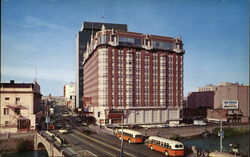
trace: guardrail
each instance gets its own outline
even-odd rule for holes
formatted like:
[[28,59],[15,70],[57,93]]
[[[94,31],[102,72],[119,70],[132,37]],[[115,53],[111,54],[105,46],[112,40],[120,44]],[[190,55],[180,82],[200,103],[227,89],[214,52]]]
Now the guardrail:
[[52,133],[48,131],[44,131],[46,132],[41,132],[39,133],[42,137],[48,141],[48,142],[53,143],[53,146],[65,156],[77,156],[78,154],[78,153],[71,149],[68,148],[70,147],[64,147],[61,139],[57,135]]

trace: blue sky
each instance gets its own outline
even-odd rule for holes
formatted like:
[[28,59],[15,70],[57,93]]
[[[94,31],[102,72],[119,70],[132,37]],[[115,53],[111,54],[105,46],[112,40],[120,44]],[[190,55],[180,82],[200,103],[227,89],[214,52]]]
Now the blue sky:
[[188,92],[195,91],[197,87],[203,86],[207,84],[217,84],[221,82],[237,82],[249,85],[249,0],[125,0],[25,0],[2,0],[1,5],[2,9],[1,22],[1,82],[9,82],[12,78],[18,82],[31,82],[35,79],[36,67],[38,70],[38,81],[41,86],[42,94],[63,95],[63,85],[75,80],[76,66],[76,53],[75,40],[76,34],[80,29],[82,21],[89,21],[127,24],[129,31],[158,35],[175,37],[182,36],[183,41],[186,52],[184,56],[184,97]]

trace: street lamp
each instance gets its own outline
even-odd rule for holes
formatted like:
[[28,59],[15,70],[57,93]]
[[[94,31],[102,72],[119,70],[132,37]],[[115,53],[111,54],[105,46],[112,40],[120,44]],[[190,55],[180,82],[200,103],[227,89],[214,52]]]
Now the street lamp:
[[224,134],[222,126],[222,118],[221,114],[218,110],[211,110],[212,113],[215,111],[218,113],[219,113],[220,117],[220,130],[218,134],[220,137],[220,152],[223,152],[223,140]]
[[[121,137],[121,150],[120,157],[123,157],[124,152],[123,147],[123,130],[124,120],[124,116],[125,116],[123,112],[121,119],[121,130],[122,128]],[[138,112],[134,111],[130,111],[130,113],[135,112],[133,113],[138,114]],[[126,115],[127,117],[127,114]]]
[[124,152],[123,151],[123,128],[124,118],[124,114],[122,114],[121,121],[121,130],[122,128],[121,137],[121,150],[120,157],[123,157]]

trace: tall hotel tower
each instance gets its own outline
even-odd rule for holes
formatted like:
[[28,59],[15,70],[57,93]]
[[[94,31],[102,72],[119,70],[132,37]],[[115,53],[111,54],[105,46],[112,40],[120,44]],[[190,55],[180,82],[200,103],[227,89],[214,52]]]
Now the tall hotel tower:
[[107,29],[103,25],[101,30],[91,37],[91,41],[87,44],[87,48],[84,54],[83,64],[84,90],[84,96],[92,99],[91,107],[98,124],[107,124],[120,123],[124,114],[124,124],[159,124],[163,123],[178,124],[182,117],[183,83],[183,56],[184,52],[181,38],[175,38],[138,33],[121,30]]

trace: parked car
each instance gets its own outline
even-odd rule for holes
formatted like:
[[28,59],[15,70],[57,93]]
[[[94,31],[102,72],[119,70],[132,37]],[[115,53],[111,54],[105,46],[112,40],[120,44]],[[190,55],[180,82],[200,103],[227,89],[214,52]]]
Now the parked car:
[[89,135],[94,133],[94,132],[87,128],[86,128],[82,130],[82,133],[86,135]]
[[203,120],[194,120],[193,125],[206,125],[207,123]]
[[61,123],[56,123],[56,127],[59,128],[63,127],[62,126]]
[[79,117],[77,117],[76,120],[77,122],[81,123],[83,120]]
[[169,124],[164,124],[160,125],[160,128],[169,128],[170,127]]
[[88,126],[88,123],[84,121],[80,124],[83,126]]
[[122,128],[120,126],[113,124],[106,124],[106,127],[111,129],[115,129]]
[[134,125],[130,125],[130,127],[128,128],[133,129],[143,129],[143,127],[139,125],[135,124]]
[[68,124],[66,124],[66,126],[67,130],[71,130],[72,128],[72,126]]

